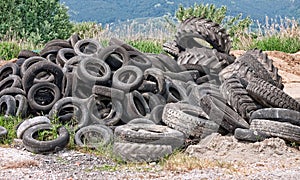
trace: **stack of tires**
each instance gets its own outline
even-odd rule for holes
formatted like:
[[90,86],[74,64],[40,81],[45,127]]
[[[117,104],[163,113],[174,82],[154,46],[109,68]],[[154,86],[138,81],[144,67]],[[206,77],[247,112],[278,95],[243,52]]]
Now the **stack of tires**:
[[[95,148],[112,144],[114,153],[126,161],[155,161],[171,153],[176,149],[181,149],[190,144],[196,143],[210,134],[217,132],[223,135],[234,134],[237,139],[255,141],[274,136],[291,141],[300,142],[298,138],[299,103],[282,91],[283,86],[277,68],[273,67],[272,60],[259,50],[248,51],[238,59],[228,53],[231,47],[229,37],[224,30],[218,24],[202,18],[189,18],[182,23],[178,30],[175,40],[164,44],[163,48],[168,53],[156,54],[149,54],[141,52],[128,44],[118,39],[112,38],[107,47],[103,47],[99,42],[93,39],[80,39],[78,35],[73,35],[67,40],[55,40],[48,42],[39,54],[26,50],[21,51],[16,63],[10,63],[0,68],[0,104],[2,113],[6,115],[18,115],[25,119],[17,128],[17,136],[22,139],[27,150],[37,153],[45,153],[58,151],[68,144],[70,137],[69,130],[75,131],[74,140],[78,146],[83,147]],[[57,136],[50,140],[38,138],[45,131],[56,132]],[[28,118],[31,114],[35,118]]]

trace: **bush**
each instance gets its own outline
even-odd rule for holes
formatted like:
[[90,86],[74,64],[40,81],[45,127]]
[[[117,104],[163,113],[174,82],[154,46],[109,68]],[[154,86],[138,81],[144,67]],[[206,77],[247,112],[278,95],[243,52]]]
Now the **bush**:
[[162,44],[157,41],[153,40],[136,40],[132,41],[129,41],[128,44],[129,44],[141,51],[145,53],[153,53],[158,54],[162,52],[163,51],[162,46]]
[[13,42],[0,42],[0,59],[5,60],[9,60],[15,58],[16,58],[19,53],[21,49],[19,45]]
[[287,37],[283,38],[278,36],[272,36],[270,37],[266,37],[260,40],[256,39],[253,43],[252,48],[256,48],[260,49],[264,51],[280,51],[288,53],[295,53],[299,51],[300,49],[300,38],[295,38]]
[[69,20],[69,16],[67,12],[67,9],[64,5],[60,4],[59,0],[2,0],[0,3],[0,39],[25,39],[31,41],[35,43],[43,42],[44,43],[56,38],[65,39],[69,37],[71,33],[72,25]]

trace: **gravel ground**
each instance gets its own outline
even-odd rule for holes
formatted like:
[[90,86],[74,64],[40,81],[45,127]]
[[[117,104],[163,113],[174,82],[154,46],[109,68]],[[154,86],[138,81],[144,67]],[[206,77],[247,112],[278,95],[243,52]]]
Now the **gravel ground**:
[[[300,176],[300,153],[299,149],[287,146],[284,141],[278,138],[273,138],[257,143],[249,143],[239,142],[231,136],[222,136],[218,134],[213,134],[202,141],[197,145],[189,146],[186,152],[196,159],[197,158],[204,160],[221,162],[220,164],[210,165],[201,169],[185,170],[176,169],[172,171],[164,169],[163,166],[156,163],[142,164],[121,165],[109,159],[100,156],[83,153],[72,150],[64,150],[54,154],[43,155],[39,154],[33,154],[21,148],[0,148],[0,179],[66,179],[70,180],[77,179],[298,179]],[[231,164],[227,167],[223,164]]]

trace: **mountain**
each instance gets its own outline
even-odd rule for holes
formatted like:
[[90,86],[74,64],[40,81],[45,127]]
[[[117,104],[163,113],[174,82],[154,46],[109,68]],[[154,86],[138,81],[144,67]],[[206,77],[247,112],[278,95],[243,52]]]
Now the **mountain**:
[[263,22],[266,16],[270,18],[285,17],[300,19],[300,0],[184,0],[186,1],[178,0],[107,0],[86,0],[82,1],[76,0],[60,0],[69,8],[69,12],[72,21],[78,22],[87,21],[92,21],[104,24],[139,18],[156,17],[160,17],[167,14],[171,14],[173,16],[178,8],[179,4],[181,4],[185,7],[189,7],[194,5],[194,3],[213,4],[220,8],[223,5],[227,6],[228,11],[227,12],[229,16],[235,16],[240,13],[242,13],[243,17],[248,16],[255,20]]

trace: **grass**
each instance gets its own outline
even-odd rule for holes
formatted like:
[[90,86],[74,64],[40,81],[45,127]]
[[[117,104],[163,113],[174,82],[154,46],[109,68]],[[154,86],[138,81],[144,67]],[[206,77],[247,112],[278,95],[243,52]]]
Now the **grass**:
[[11,144],[16,137],[16,126],[23,120],[20,118],[10,116],[6,117],[4,116],[0,116],[0,126],[2,126],[7,129],[8,133],[6,137],[1,142],[0,140],[0,144],[5,144],[3,145]]

